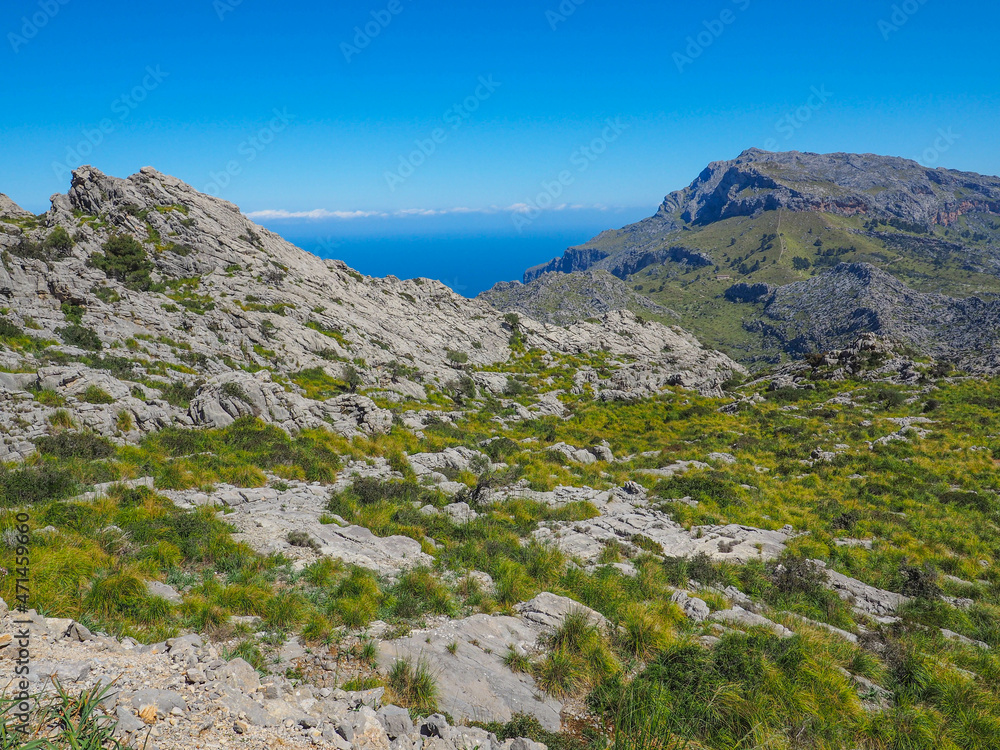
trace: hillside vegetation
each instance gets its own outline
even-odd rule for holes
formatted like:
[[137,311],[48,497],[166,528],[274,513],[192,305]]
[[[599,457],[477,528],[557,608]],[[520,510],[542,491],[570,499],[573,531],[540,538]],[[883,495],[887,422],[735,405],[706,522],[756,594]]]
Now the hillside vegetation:
[[[323,651],[345,648],[342,632],[362,634],[369,621],[384,619],[397,634],[419,627],[427,617],[504,613],[543,590],[570,596],[610,619],[611,631],[568,621],[536,658],[511,657],[511,666],[535,675],[541,690],[586,702],[598,726],[652,732],[705,747],[987,748],[1000,736],[1000,662],[992,650],[1000,645],[1000,503],[996,477],[1000,382],[926,376],[913,386],[815,380],[812,388],[744,388],[739,402],[676,391],[633,403],[598,402],[587,393],[565,398],[568,415],[497,425],[495,404],[471,396],[459,416],[427,426],[422,437],[401,426],[377,438],[339,438],[323,430],[291,437],[248,417],[221,431],[160,431],[137,446],[95,450],[87,433],[58,430],[35,459],[0,473],[5,529],[30,496],[35,606],[47,616],[75,618],[90,628],[155,642],[189,629],[213,634],[264,670],[271,650],[293,632]],[[399,479],[361,482],[329,495],[329,512],[383,536],[404,535],[421,542],[433,561],[392,581],[324,557],[298,570],[285,555],[258,555],[234,537],[225,515],[208,508],[184,511],[149,489],[113,489],[96,501],[66,501],[92,483],[149,476],[163,489],[209,488],[221,480],[249,487],[303,478],[330,481],[346,461],[380,458],[400,469]],[[670,557],[651,540],[627,539],[606,548],[598,565],[581,568],[557,547],[536,542],[531,532],[544,525],[593,519],[598,511],[586,502],[554,507],[524,499],[490,501],[481,489],[512,484],[517,478],[539,492],[561,485],[612,488],[633,480],[645,486],[652,505],[686,527],[728,524],[801,530],[777,563]],[[477,449],[490,439],[486,452],[509,468],[458,477],[480,518],[466,525],[416,511],[413,504],[443,507],[451,500],[416,480],[402,456],[460,446]],[[796,634],[786,640],[762,629],[727,630],[687,619],[670,598],[675,586],[692,590],[714,609],[726,609],[732,586]],[[912,596],[891,618],[863,616],[824,585],[824,574],[810,560],[882,589]],[[548,447],[560,442],[586,446],[606,440],[614,455],[635,458],[577,466]],[[712,453],[729,453],[735,459],[664,480],[641,471],[681,460],[703,460]],[[524,405],[553,385],[528,352],[523,358]],[[173,606],[147,594],[143,580],[160,579],[183,591],[183,602]],[[363,649],[347,656],[345,674],[378,680]],[[924,437],[899,432],[899,419],[930,419]],[[825,623],[861,636],[854,644],[814,623]],[[468,575],[486,571],[496,584],[488,593]],[[254,629],[230,623],[234,614],[260,618]],[[943,628],[982,645],[967,645],[942,635]],[[14,549],[5,550],[0,565],[14,569]],[[631,726],[639,714],[655,726]],[[10,578],[0,592],[13,601]],[[969,600],[957,607],[946,596]],[[623,561],[636,571],[623,576]]]

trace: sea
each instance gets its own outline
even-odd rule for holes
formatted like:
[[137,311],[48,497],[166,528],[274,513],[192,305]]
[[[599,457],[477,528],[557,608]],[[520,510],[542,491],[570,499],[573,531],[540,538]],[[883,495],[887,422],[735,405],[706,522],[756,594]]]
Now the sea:
[[321,257],[341,260],[365,275],[382,277],[391,275],[404,279],[419,277],[439,280],[461,295],[472,298],[500,281],[520,281],[526,269],[560,256],[567,248],[584,243],[606,229],[617,228],[652,214],[654,209],[645,208],[599,211],[569,211],[559,217],[543,216],[526,226],[516,227],[507,215],[368,218],[316,221],[287,219],[258,221],[290,242]]

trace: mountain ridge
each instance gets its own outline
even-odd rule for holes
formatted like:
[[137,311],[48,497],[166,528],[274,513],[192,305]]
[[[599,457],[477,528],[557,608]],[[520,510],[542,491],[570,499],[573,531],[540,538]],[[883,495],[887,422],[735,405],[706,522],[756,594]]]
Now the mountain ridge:
[[[804,341],[819,352],[847,345],[846,335],[893,330],[911,344],[960,361],[977,371],[996,368],[996,358],[974,342],[989,341],[989,331],[1000,331],[991,313],[982,321],[988,332],[979,337],[965,310],[984,309],[1000,294],[1000,178],[925,166],[911,160],[870,154],[778,152],[749,149],[735,159],[710,163],[687,188],[669,193],[653,216],[617,230],[609,230],[524,273],[523,290],[505,285],[482,296],[505,310],[529,310],[553,304],[548,283],[537,284],[545,275],[603,271],[618,277],[632,291],[680,315],[679,325],[749,366],[760,368],[803,354]],[[879,314],[854,306],[855,323],[848,325],[828,304],[823,311],[839,320],[837,326],[791,325],[789,318],[810,319],[817,309],[803,289],[827,299],[850,276],[833,270],[840,264],[875,269],[884,274],[870,277],[864,292],[854,281],[846,285],[858,295],[841,298],[841,305],[851,305],[867,295]],[[931,299],[949,309],[948,325],[914,323],[914,309],[933,317]],[[783,303],[764,306],[776,289]],[[582,289],[581,279],[568,283]],[[917,304],[908,311],[904,300]]]
[[[734,160],[712,162],[687,188],[669,193],[653,216],[619,230],[608,230],[587,243],[568,249],[563,257],[526,270],[525,284],[543,272],[584,270],[600,262],[612,254],[595,246],[604,240],[626,237],[634,243],[633,251],[648,250],[644,243],[681,230],[686,224],[695,226],[780,208],[796,211],[812,210],[850,216],[860,215],[934,225],[950,226],[967,213],[980,210],[1000,215],[1000,178],[941,168],[927,168],[912,160],[871,154],[783,152],[769,152],[754,148],[744,151]],[[964,190],[981,190],[983,194],[975,200],[945,194],[948,186]],[[822,185],[824,181],[846,189],[843,193]],[[899,179],[887,178],[888,174],[899,174]]]
[[[435,280],[366,277],[337,260],[322,260],[248,220],[233,203],[201,194],[185,183],[148,167],[126,179],[111,177],[89,166],[76,170],[68,193],[53,196],[51,209],[39,218],[10,206],[0,212],[0,292],[7,305],[0,320],[0,365],[7,370],[4,386],[19,396],[0,405],[0,410],[24,412],[4,440],[0,457],[26,457],[61,407],[77,423],[103,435],[134,441],[167,425],[222,427],[242,416],[256,416],[292,432],[325,425],[345,433],[388,431],[394,419],[388,408],[406,402],[417,406],[481,387],[501,397],[510,376],[481,370],[504,370],[521,350],[539,349],[554,357],[584,355],[603,349],[617,362],[604,387],[619,392],[685,385],[710,392],[741,368],[725,356],[705,349],[688,333],[617,311],[564,328],[498,312],[484,301],[465,299]],[[67,405],[17,404],[34,391],[55,390],[70,387]],[[108,404],[88,403],[89,389],[109,394]]]

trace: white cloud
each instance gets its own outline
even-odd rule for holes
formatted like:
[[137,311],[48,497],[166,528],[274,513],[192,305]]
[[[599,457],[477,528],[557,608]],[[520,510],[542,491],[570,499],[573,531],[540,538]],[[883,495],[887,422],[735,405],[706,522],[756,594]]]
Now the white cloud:
[[[414,208],[389,211],[332,211],[325,209],[316,209],[308,211],[289,211],[281,209],[268,209],[248,213],[247,217],[254,220],[276,220],[295,219],[318,220],[347,220],[377,217],[382,218],[402,218],[419,216],[428,217],[462,214],[528,213],[540,210],[525,203],[517,203],[506,207],[492,206],[478,208],[458,207],[439,209],[430,209]],[[607,211],[608,207],[602,204],[587,205],[581,204],[562,204],[550,207],[545,211],[594,210]]]
[[248,218],[257,220],[290,219],[309,219],[313,220],[336,219],[341,219],[345,220],[378,216],[388,216],[384,213],[375,211],[329,211],[325,209],[316,209],[309,211],[292,212],[285,210],[262,210],[247,214]]

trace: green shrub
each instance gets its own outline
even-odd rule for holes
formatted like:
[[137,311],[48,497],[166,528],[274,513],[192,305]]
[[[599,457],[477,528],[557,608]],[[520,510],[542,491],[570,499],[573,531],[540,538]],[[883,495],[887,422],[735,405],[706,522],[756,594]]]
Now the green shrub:
[[289,545],[311,549],[318,553],[321,549],[321,545],[306,532],[301,530],[294,530],[287,533],[287,539]]
[[824,569],[814,564],[806,558],[792,555],[784,555],[780,560],[769,565],[768,570],[771,583],[783,594],[803,594],[809,596],[813,595],[824,590],[828,577]]
[[85,307],[68,302],[63,302],[61,305],[61,310],[66,320],[72,324],[79,325],[82,323],[82,318],[86,311]]
[[252,406],[252,401],[250,397],[239,383],[231,381],[223,384],[221,388],[222,393],[227,397],[236,400],[241,401],[246,404]]
[[546,731],[536,717],[526,714],[515,714],[508,723],[493,722],[478,725],[497,736],[501,742],[521,738],[528,738],[535,742],[543,743],[551,750],[587,750],[591,745],[584,740],[580,739],[569,733],[557,733]]
[[0,506],[9,507],[31,505],[54,499],[60,499],[70,497],[79,491],[80,485],[68,468],[44,461],[41,465],[14,469],[0,468]]
[[56,334],[58,334],[66,345],[73,346],[83,349],[94,351],[100,351],[103,347],[100,337],[94,330],[78,324],[73,324],[66,327],[56,329]]
[[[370,505],[385,500],[397,503],[409,503],[421,499],[422,489],[414,482],[391,480],[387,481],[371,477],[358,477],[347,492],[352,496],[362,505]],[[331,507],[327,508],[335,512],[337,508]]]
[[4,340],[17,339],[24,337],[25,333],[21,328],[6,318],[0,318],[0,339]]
[[43,244],[33,242],[25,237],[22,237],[17,244],[10,248],[11,255],[23,258],[46,261],[50,260],[50,252],[45,248]]
[[105,273],[107,277],[142,290],[149,290],[152,284],[150,273],[153,269],[153,265],[141,243],[129,235],[115,235],[102,245],[103,253],[94,253],[89,260],[91,264]]
[[78,459],[90,461],[108,458],[114,455],[116,450],[114,445],[104,438],[90,432],[80,432],[64,431],[57,434],[40,438],[36,442],[36,447],[41,454],[61,459]]
[[95,369],[105,370],[109,372],[119,379],[131,379],[135,377],[136,362],[125,357],[115,356],[89,356],[86,361],[89,366]]
[[91,289],[91,293],[98,299],[106,304],[112,304],[121,300],[121,298],[117,291],[110,287],[104,286],[98,286]]
[[743,503],[742,488],[729,476],[719,470],[674,476],[657,483],[654,491],[658,497],[676,499],[688,497],[700,502],[715,502],[722,508]]
[[899,570],[902,581],[900,588],[900,593],[913,598],[927,600],[935,600],[940,598],[942,594],[938,581],[938,572],[929,562],[923,566],[905,565]]
[[363,384],[363,380],[357,369],[352,365],[346,365],[343,374],[343,379],[349,391],[353,394]]
[[92,385],[88,387],[83,395],[83,400],[88,403],[95,404],[111,404],[116,401],[108,392],[96,385]]
[[160,389],[162,399],[173,406],[180,408],[188,408],[192,399],[197,395],[198,391],[203,384],[201,380],[189,385],[180,380],[165,384],[156,383],[156,387]]

